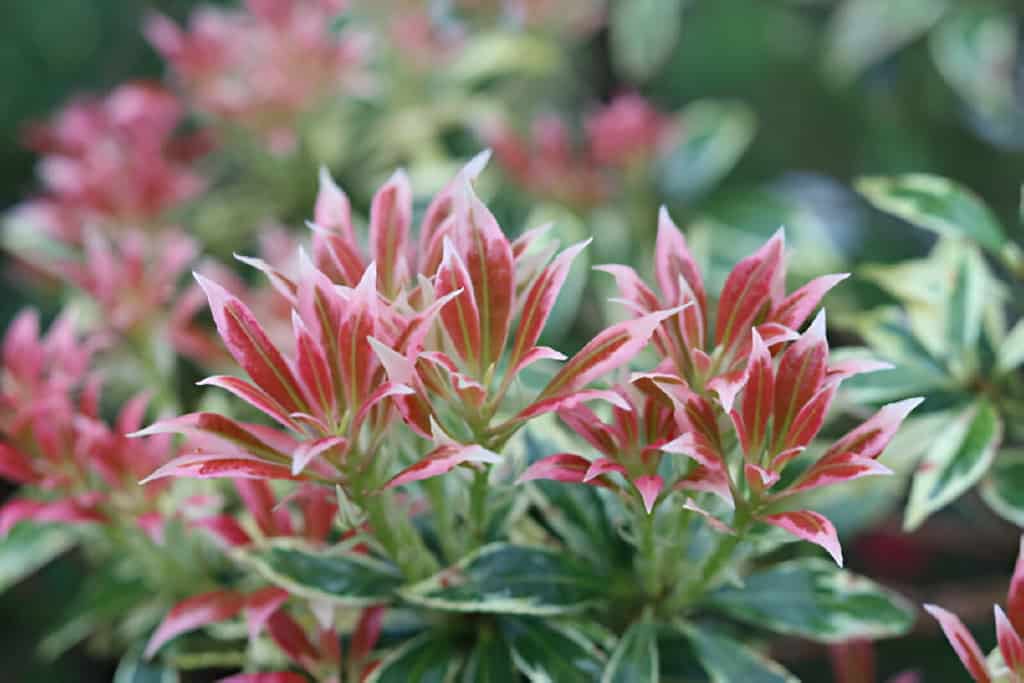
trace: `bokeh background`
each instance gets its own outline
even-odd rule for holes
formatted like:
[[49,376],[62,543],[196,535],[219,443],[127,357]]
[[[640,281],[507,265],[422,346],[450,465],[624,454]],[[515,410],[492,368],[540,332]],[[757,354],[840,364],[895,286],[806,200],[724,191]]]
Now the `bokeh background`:
[[[750,140],[734,165],[708,184],[692,187],[666,169],[669,196],[679,200],[673,211],[681,222],[738,238],[734,251],[715,246],[712,257],[728,263],[783,222],[796,234],[806,272],[896,260],[925,253],[933,238],[870,209],[850,188],[858,176],[922,171],[948,176],[984,197],[1018,240],[1024,158],[1024,58],[1012,50],[984,61],[968,42],[986,37],[938,34],[948,14],[978,7],[1003,13],[1012,36],[1021,33],[1020,4],[967,0],[837,1],[823,0],[692,0],[670,17],[671,51],[651,68],[624,66],[615,30],[604,26],[576,41],[570,56],[571,91],[549,93],[556,109],[562,97],[602,102],[623,91],[637,91],[667,113],[708,97],[745,105],[738,137]],[[10,207],[36,191],[35,158],[22,143],[27,124],[48,115],[74,94],[103,92],[126,80],[164,77],[162,63],[139,32],[143,16],[154,8],[181,21],[193,7],[191,0],[4,0],[0,18],[0,207]],[[1016,532],[969,497],[954,509],[937,516],[912,536],[898,536],[899,517],[883,518],[852,543],[850,566],[906,591],[913,599],[943,603],[976,624],[984,648],[993,645],[989,606],[1001,599],[1016,547]],[[49,663],[35,649],[58,606],[70,599],[81,576],[72,555],[0,597],[0,679],[12,682],[110,680],[114,664],[93,658],[80,647]],[[912,637],[879,646],[879,671],[885,675],[913,666],[925,672],[925,681],[963,681],[958,664],[932,624],[924,624]],[[825,652],[794,643],[778,656],[807,681],[830,680]],[[29,292],[4,261],[0,319],[3,324],[28,300]],[[445,142],[453,156],[465,156],[484,143],[472,131],[455,130]],[[852,286],[860,303],[880,300],[884,294],[862,281]],[[573,326],[568,345],[585,341],[586,320]],[[286,219],[299,223],[308,205],[308,195]],[[639,36],[655,29],[640,22],[634,29]],[[715,245],[735,240],[711,235]],[[506,215],[521,216],[509,205]]]

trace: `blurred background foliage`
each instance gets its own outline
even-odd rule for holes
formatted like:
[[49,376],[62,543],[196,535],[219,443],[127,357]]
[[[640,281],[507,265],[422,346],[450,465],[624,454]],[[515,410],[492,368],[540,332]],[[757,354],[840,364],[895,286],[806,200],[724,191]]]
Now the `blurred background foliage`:
[[[657,187],[696,246],[707,244],[712,265],[727,266],[784,223],[795,246],[798,276],[920,256],[932,244],[932,236],[871,209],[851,188],[860,176],[926,172],[953,178],[983,197],[1017,241],[1024,161],[1024,62],[1018,47],[1022,26],[1020,1],[946,0],[627,0],[611,4],[608,25],[582,40],[570,52],[569,78],[539,86],[544,99],[523,99],[523,117],[583,101],[602,102],[623,91],[638,91],[666,113],[709,99],[683,116],[694,136],[728,128],[713,152],[702,157],[675,154],[658,161]],[[4,0],[0,34],[0,206],[10,206],[35,191],[34,158],[22,144],[26,124],[46,116],[75,93],[101,93],[126,80],[162,77],[162,64],[139,32],[143,16],[155,9],[181,21],[195,3],[190,0]],[[880,532],[853,547],[851,566],[894,583],[925,573],[948,593],[959,579],[970,583],[958,599],[987,609],[1002,591],[1014,543],[1014,534],[970,501],[900,543]],[[73,651],[52,668],[33,655],[49,612],[72,594],[79,575],[61,562],[4,596],[0,604],[0,667],[4,681],[109,681],[113,672]],[[927,665],[925,681],[961,680],[955,657],[932,633],[881,645],[879,671],[890,674],[910,663]],[[441,140],[448,156],[467,156],[483,144],[473,132],[454,127]],[[568,217],[563,207],[541,210],[561,217],[564,233],[600,231],[601,213]],[[27,299],[16,280],[5,276],[0,318],[5,322]],[[808,681],[825,680],[819,653],[797,654],[791,668]],[[861,278],[833,297],[858,297],[859,305],[884,299],[884,293]],[[307,194],[294,198],[294,215],[280,216],[297,224],[307,213],[315,185],[302,180]],[[508,202],[505,190],[492,188],[499,212],[522,221],[522,202]],[[374,187],[383,169],[371,167],[364,178],[343,176],[343,186]],[[401,150],[385,164],[416,162]],[[421,83],[423,98],[445,96]],[[983,646],[992,645],[992,633],[979,632]],[[487,82],[487,73],[469,76]]]

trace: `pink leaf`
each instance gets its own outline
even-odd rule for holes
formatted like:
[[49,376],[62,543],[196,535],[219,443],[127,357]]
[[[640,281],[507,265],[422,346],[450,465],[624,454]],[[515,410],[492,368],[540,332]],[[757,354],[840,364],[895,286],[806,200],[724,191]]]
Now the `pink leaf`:
[[849,273],[822,276],[814,279],[795,291],[773,310],[769,316],[770,320],[792,329],[797,329],[802,325],[827,292],[840,282],[849,277]]
[[398,171],[378,191],[372,200],[370,212],[370,251],[373,261],[377,264],[380,287],[387,296],[395,296],[409,276],[407,254],[412,213],[412,194],[407,175],[402,171]]
[[797,537],[820,546],[826,550],[840,567],[843,565],[842,551],[835,528],[829,520],[819,513],[808,510],[801,510],[765,516],[760,520],[783,529]]
[[222,442],[236,446],[251,454],[266,456],[273,458],[283,458],[287,456],[263,440],[249,429],[250,425],[244,425],[220,414],[204,412],[199,412],[159,421],[141,430],[128,435],[134,437],[141,437],[167,433],[178,433],[193,437],[206,435],[218,439],[218,443]]
[[733,404],[737,396],[744,387],[748,379],[746,367],[713,378],[707,384],[707,388],[717,394],[720,403],[724,412],[728,413],[732,410]]
[[248,533],[244,530],[235,518],[229,515],[219,515],[200,519],[193,521],[191,526],[208,530],[222,542],[229,547],[240,547],[248,545],[252,540]]
[[240,594],[228,591],[214,591],[187,599],[172,608],[150,639],[146,647],[144,655],[147,659],[152,657],[165,643],[179,635],[206,625],[230,619],[242,610],[244,599]]
[[376,645],[380,635],[386,608],[382,606],[374,606],[363,610],[353,633],[348,657],[358,662],[365,662]]
[[31,462],[28,457],[8,444],[0,443],[0,476],[19,484],[29,484],[38,480],[39,476],[34,470]]
[[724,502],[732,508],[735,504],[729,482],[729,478],[721,462],[710,467],[702,465],[697,466],[684,478],[675,483],[672,490],[679,490],[698,491],[712,493],[717,496]]
[[423,459],[394,476],[384,487],[391,488],[443,474],[458,466],[468,462],[493,463],[500,461],[500,456],[478,445],[473,444],[469,445],[454,443],[447,443],[439,446],[426,455]]
[[616,284],[622,298],[632,303],[634,309],[649,313],[658,309],[660,305],[659,299],[634,270],[630,267],[614,264],[594,266],[596,270],[610,274],[615,278]]
[[300,674],[291,672],[268,672],[264,673],[237,674],[219,680],[217,683],[308,683],[308,679],[304,676]]
[[341,381],[350,410],[358,405],[370,393],[373,374],[377,367],[374,362],[375,356],[368,340],[377,334],[378,296],[376,285],[376,264],[371,263],[364,273],[343,311],[338,328],[329,333],[337,340]]
[[289,614],[282,610],[278,610],[267,620],[267,626],[271,637],[281,650],[296,662],[302,664],[305,668],[309,668],[317,661],[319,653],[309,640],[302,628]]
[[351,206],[347,196],[344,192],[335,182],[326,167],[321,167],[319,173],[319,186],[314,209],[314,221],[320,227],[339,232],[345,240],[354,245],[356,242],[351,221]]
[[664,484],[663,479],[657,475],[648,475],[639,477],[633,483],[640,495],[646,512],[650,515]]
[[770,301],[776,281],[781,273],[784,245],[783,234],[781,230],[754,254],[740,261],[729,274],[721,292],[716,329],[716,344],[728,349],[744,330],[748,329],[758,313]]
[[805,447],[818,433],[822,427],[838,388],[837,382],[829,381],[821,387],[797,413],[790,424],[780,446],[784,450],[796,447]]
[[292,474],[288,466],[269,462],[256,457],[242,454],[224,454],[190,453],[175,458],[158,469],[139,483],[144,484],[163,477],[207,478],[293,479],[299,479]]
[[272,586],[257,591],[246,596],[244,608],[247,623],[248,635],[250,642],[255,641],[262,632],[270,618],[284,605],[289,596],[287,590]]
[[221,286],[197,273],[195,277],[207,296],[218,331],[230,353],[256,384],[290,412],[303,411],[305,406],[299,394],[297,383],[285,359],[270,340],[247,306]]
[[614,472],[624,475],[628,474],[624,466],[615,461],[608,458],[600,458],[590,463],[583,478],[583,482],[588,482],[605,474]]
[[523,483],[529,481],[542,479],[573,483],[583,483],[592,462],[581,456],[569,453],[558,453],[544,458],[534,463],[523,472],[518,479],[516,483]]
[[461,290],[440,312],[442,322],[459,356],[468,362],[478,362],[481,354],[481,343],[480,314],[473,289],[473,284],[466,266],[450,240],[444,239],[444,255],[436,277],[436,289],[438,296],[444,296]]
[[936,605],[927,604],[923,607],[938,621],[947,639],[972,678],[977,683],[990,683],[991,680],[988,673],[984,655],[971,633],[956,615]]
[[457,245],[473,284],[473,290],[480,322],[481,345],[480,368],[485,369],[500,358],[503,352],[511,320],[515,288],[514,259],[511,246],[493,215],[475,194],[467,181],[456,198],[455,208]]
[[740,409],[746,434],[747,448],[746,452],[748,456],[761,451],[764,442],[774,400],[774,384],[775,380],[773,362],[767,346],[756,329],[751,331],[752,341],[752,350],[747,366],[747,379]]
[[588,239],[570,247],[557,256],[551,264],[541,272],[526,294],[511,355],[510,366],[512,374],[517,373],[525,364],[526,359],[539,338],[575,258],[592,241]]
[[752,463],[748,463],[744,465],[744,475],[748,483],[753,490],[760,492],[772,487],[779,480],[780,476],[776,471],[769,470]]
[[1022,536],[1017,559],[1008,591],[1007,604],[1007,610],[1009,618],[1014,627],[1019,633],[1024,632],[1024,536]]
[[861,456],[851,453],[833,453],[823,457],[817,462],[792,486],[786,491],[786,495],[853,480],[866,476],[889,475],[892,471],[874,459]]
[[873,416],[831,445],[825,455],[840,452],[850,452],[866,458],[878,458],[895,434],[902,422],[911,411],[925,399],[921,398],[911,398],[884,406]]
[[614,325],[601,332],[568,361],[552,379],[540,395],[540,399],[566,395],[585,386],[596,379],[627,363],[646,346],[652,334],[662,321],[680,311],[682,307],[673,309],[655,312],[639,318]]
[[585,440],[602,454],[609,456],[616,452],[617,448],[616,440],[610,428],[602,422],[590,408],[582,404],[560,410],[557,415],[568,427]]
[[49,502],[22,498],[16,498],[6,502],[0,509],[0,537],[4,536],[19,522],[29,520],[40,522],[53,522],[73,524],[84,523],[104,523],[108,520],[102,513],[95,509],[95,500],[84,499],[80,500],[68,499]]
[[344,451],[349,441],[343,437],[325,437],[305,442],[300,445],[293,455],[291,471],[293,475],[299,475],[312,460],[326,451],[340,446]]
[[550,412],[556,412],[574,408],[582,403],[597,400],[604,401],[614,406],[629,410],[628,405],[617,391],[613,390],[585,389],[536,401],[515,416],[514,420],[521,421]]
[[820,312],[808,330],[782,355],[775,377],[775,393],[773,411],[773,442],[774,450],[781,450],[786,442],[789,428],[797,413],[820,389],[825,376],[828,350],[825,334],[825,319],[824,312]]
[[200,386],[215,386],[226,390],[238,397],[272,418],[285,427],[299,431],[298,427],[286,409],[265,391],[241,379],[228,376],[213,376],[196,383]]
[[998,645],[999,649],[1008,668],[1017,675],[1024,674],[1024,645],[1019,635],[1001,608],[997,604],[994,608]]
[[680,278],[688,285],[696,300],[699,314],[703,316],[706,309],[706,297],[700,272],[687,246],[684,236],[672,220],[666,208],[662,206],[659,211],[657,236],[655,250],[655,271],[659,287],[669,303],[680,304],[685,302],[684,292],[679,288]]

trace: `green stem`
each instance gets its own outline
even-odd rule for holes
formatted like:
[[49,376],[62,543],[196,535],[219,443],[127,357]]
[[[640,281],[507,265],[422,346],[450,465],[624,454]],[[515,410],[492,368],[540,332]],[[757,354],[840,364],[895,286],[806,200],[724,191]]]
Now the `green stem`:
[[375,492],[361,498],[360,505],[367,515],[371,531],[390,558],[400,569],[407,579],[414,581],[428,577],[438,570],[438,564],[409,518],[399,506],[395,504],[393,497],[389,492]]
[[454,512],[449,504],[444,479],[437,477],[423,482],[428,495],[430,499],[440,545],[446,562],[454,562],[460,555],[460,543],[456,535]]
[[733,558],[734,551],[747,532],[752,521],[750,511],[745,505],[737,505],[733,525],[735,533],[722,536],[717,545],[702,566],[700,574],[696,580],[679,593],[670,602],[672,608],[686,606],[702,596],[711,588],[715,586],[722,572]]
[[472,551],[483,544],[486,529],[486,506],[488,495],[488,470],[482,467],[475,470],[470,492],[469,522],[472,530]]
[[660,587],[659,566],[654,514],[649,514],[639,506],[635,524],[639,537],[638,572],[641,578],[643,590],[647,596],[653,598],[658,596]]

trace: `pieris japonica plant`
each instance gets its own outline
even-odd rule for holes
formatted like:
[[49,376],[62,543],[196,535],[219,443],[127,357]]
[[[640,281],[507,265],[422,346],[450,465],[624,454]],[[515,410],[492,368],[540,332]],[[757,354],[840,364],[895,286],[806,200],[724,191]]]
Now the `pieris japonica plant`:
[[[840,540],[830,520],[802,503],[806,492],[889,471],[879,458],[918,398],[891,403],[844,433],[824,432],[829,409],[843,380],[887,366],[871,360],[830,361],[821,298],[845,276],[824,276],[787,293],[783,232],[736,265],[719,293],[709,293],[683,235],[662,210],[650,283],[628,265],[601,266],[617,283],[623,315],[569,357],[539,342],[562,285],[586,241],[558,251],[542,244],[543,226],[510,238],[473,187],[487,160],[484,154],[470,163],[415,216],[409,179],[399,171],[372,198],[364,238],[345,192],[324,171],[310,224],[310,242],[286,268],[258,258],[238,257],[266,277],[281,305],[267,321],[216,279],[197,274],[219,336],[237,369],[199,383],[227,393],[219,409],[167,416],[140,430],[142,398],[125,406],[113,433],[95,418],[96,391],[88,380],[88,345],[75,344],[67,321],[41,340],[31,314],[11,326],[5,346],[5,403],[19,410],[4,426],[3,475],[25,486],[23,495],[3,508],[4,530],[25,519],[81,525],[92,535],[134,534],[158,572],[180,572],[141,653],[169,667],[218,666],[242,669],[228,681],[460,680],[657,681],[708,677],[716,681],[792,679],[758,644],[778,633],[829,643],[897,636],[911,625],[914,612],[898,595],[842,569]],[[787,542],[804,541],[824,549],[829,560]],[[182,537],[198,549],[183,556]]]

